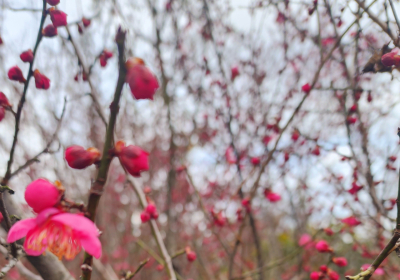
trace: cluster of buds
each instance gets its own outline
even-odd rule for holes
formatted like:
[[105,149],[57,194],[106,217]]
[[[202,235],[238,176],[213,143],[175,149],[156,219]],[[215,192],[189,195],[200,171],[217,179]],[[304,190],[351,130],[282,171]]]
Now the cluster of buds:
[[100,54],[99,59],[101,67],[105,67],[107,64],[108,59],[112,58],[113,54],[113,53],[107,50],[102,50],[104,51]]
[[[59,27],[66,26],[67,24],[67,14],[53,7],[52,7],[47,11],[50,16],[52,23],[47,25],[42,31],[42,35],[45,37],[50,37],[48,38],[55,37],[58,33],[57,28]],[[47,3],[53,6],[57,5],[59,2],[59,0],[47,0]]]
[[319,271],[315,271],[310,274],[310,279],[313,280],[320,280],[324,279],[335,280],[339,280],[340,277],[338,273],[335,271],[329,268],[325,265],[321,265],[323,266],[320,266]]
[[84,17],[83,16],[81,23],[78,23],[78,32],[81,34],[83,34],[83,28],[88,28],[90,26],[91,22],[91,20]]
[[[33,71],[33,76],[35,80],[35,85],[37,89],[45,89],[45,90],[49,89],[50,85],[50,79],[44,75],[37,69]],[[18,66],[14,66],[10,68],[8,72],[8,76],[10,80],[17,81],[21,83],[25,83],[27,81],[26,80],[21,70]],[[32,63],[33,61],[34,56],[32,51],[30,50],[24,51],[26,52],[21,53],[20,57],[23,62],[27,62]]]
[[0,120],[1,122],[4,118],[5,117],[6,109],[11,108],[11,104],[9,102],[7,98],[3,92],[0,92]]
[[142,223],[146,223],[147,222],[151,219],[157,219],[159,215],[158,211],[156,207],[153,203],[149,203],[145,209],[143,211],[140,216]]

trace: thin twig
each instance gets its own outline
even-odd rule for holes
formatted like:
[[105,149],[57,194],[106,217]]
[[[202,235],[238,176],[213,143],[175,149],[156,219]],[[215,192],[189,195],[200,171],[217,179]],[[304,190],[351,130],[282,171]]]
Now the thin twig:
[[120,280],[128,280],[133,279],[133,278],[147,263],[150,259],[147,259],[145,260],[141,262],[140,262],[138,267],[133,273],[129,271],[130,272],[127,272],[126,276],[122,279]]
[[[398,27],[400,31],[400,24],[397,14],[395,10],[395,8],[393,4],[392,0],[389,0],[390,5],[394,16]],[[389,29],[389,26],[388,27]]]

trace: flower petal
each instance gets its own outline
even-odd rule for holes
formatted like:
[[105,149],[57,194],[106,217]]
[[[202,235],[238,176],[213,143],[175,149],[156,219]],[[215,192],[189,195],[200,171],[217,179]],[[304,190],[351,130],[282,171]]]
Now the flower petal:
[[51,217],[50,220],[55,221],[68,226],[74,230],[77,233],[86,237],[91,235],[95,236],[99,236],[99,231],[94,223],[89,219],[83,216],[77,214],[63,213]]
[[34,218],[30,218],[32,219],[27,219],[19,221],[12,226],[8,234],[7,238],[7,242],[10,243],[14,242],[26,236],[29,231],[37,225],[36,223],[36,219]]
[[36,218],[36,222],[39,226],[40,225],[47,221],[50,216],[60,213],[61,211],[55,208],[48,208],[40,212]]
[[95,236],[92,235],[88,236],[82,236],[80,239],[81,245],[86,251],[88,253],[98,259],[101,257],[102,253],[102,246],[100,240]]

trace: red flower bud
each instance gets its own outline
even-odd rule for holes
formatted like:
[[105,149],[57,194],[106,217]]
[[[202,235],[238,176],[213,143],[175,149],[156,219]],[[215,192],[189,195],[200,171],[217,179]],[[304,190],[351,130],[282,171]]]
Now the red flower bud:
[[237,67],[232,67],[231,70],[231,80],[234,81],[237,76],[239,76],[240,73],[238,67],[236,66]]
[[281,196],[278,194],[273,192],[269,189],[265,189],[264,192],[264,194],[266,198],[267,199],[271,202],[276,202],[281,200]]
[[45,89],[45,90],[49,89],[50,85],[50,80],[44,75],[39,72],[40,71],[36,69],[34,72],[33,76],[34,76],[36,88],[41,89]]
[[321,265],[319,269],[320,269],[321,272],[326,273],[327,273],[328,269],[329,268],[325,265]]
[[317,242],[315,246],[315,247],[319,252],[324,253],[331,252],[333,251],[331,247],[329,245],[325,240],[320,240],[322,241]]
[[58,34],[57,29],[53,24],[50,24],[46,26],[42,31],[42,35],[45,37],[53,37],[57,35]]
[[84,27],[88,27],[91,23],[91,20],[90,19],[82,18],[82,22],[84,26]]
[[316,146],[311,153],[314,155],[319,156],[320,155],[320,151],[319,146]]
[[330,228],[325,228],[324,231],[328,236],[332,236],[334,233],[332,229]]
[[299,139],[300,135],[298,131],[296,129],[292,134],[291,139],[295,142]]
[[66,26],[67,24],[67,14],[59,10],[57,10],[54,8],[50,8],[49,11],[51,20],[54,26],[55,27]]
[[193,251],[188,252],[186,253],[187,259],[189,262],[192,262],[196,260],[197,256],[195,252]]
[[58,5],[60,2],[60,0],[46,0],[46,1],[49,5],[54,6]]
[[101,156],[101,155],[98,149],[94,148],[88,148],[86,151],[83,147],[75,145],[67,148],[65,152],[65,158],[68,164],[71,168],[78,169],[83,169],[99,161]]
[[333,263],[335,263],[337,266],[342,267],[347,266],[348,263],[346,258],[344,257],[335,257],[332,259]]
[[355,104],[350,107],[350,112],[356,112],[357,108],[357,104]]
[[381,61],[384,66],[388,67],[395,66],[399,66],[400,64],[400,56],[396,54],[400,51],[396,48],[390,52],[385,54],[381,57]]
[[99,58],[100,64],[103,68],[104,67],[107,65],[108,58],[109,60],[113,55],[113,53],[109,51],[105,50],[103,50],[103,51]]
[[10,80],[19,81],[21,83],[25,83],[26,80],[25,79],[20,68],[17,66],[15,66],[11,68],[10,69],[8,72],[8,76]]
[[23,62],[27,62],[31,63],[32,62],[34,57],[33,54],[32,50],[30,49],[26,51],[22,53],[21,53],[20,57]]
[[149,214],[151,218],[156,219],[157,219],[159,215],[157,209],[155,205],[151,203],[149,203],[145,209],[145,211]]
[[307,83],[308,84],[304,84],[301,89],[303,89],[301,90],[307,94],[311,91],[311,86]]
[[0,92],[0,107],[11,107],[11,105],[8,100],[4,93],[2,92]]
[[142,223],[145,223],[151,219],[151,217],[149,213],[145,211],[143,211],[140,216]]
[[338,273],[330,269],[329,268],[327,275],[328,276],[330,280],[339,280],[340,277]]
[[254,165],[259,165],[260,163],[260,158],[258,157],[255,157],[251,158],[251,163]]
[[352,216],[349,217],[341,220],[344,224],[348,224],[347,225],[352,227],[355,226],[360,225],[361,223],[356,217]]
[[357,122],[357,118],[355,117],[351,117],[350,115],[347,119],[348,124],[355,124]]
[[126,81],[129,85],[132,93],[136,99],[149,99],[153,100],[153,96],[158,88],[159,88],[159,84],[157,79],[154,75],[144,64],[143,60],[139,58],[130,58],[126,63],[127,73],[126,77]]
[[118,141],[115,146],[115,151],[117,154],[123,167],[127,170],[129,174],[136,177],[140,177],[140,172],[149,170],[148,153],[144,151],[139,147],[131,145],[125,147],[124,141]]
[[0,107],[0,122],[4,119],[6,111],[5,111],[4,107]]
[[61,195],[60,189],[55,185],[51,183],[45,179],[38,179],[30,183],[26,188],[25,195],[25,199],[28,205],[37,213],[38,213],[45,209],[55,206],[59,202]]
[[243,207],[245,208],[247,212],[250,212],[251,210],[251,203],[250,198],[244,198],[241,203],[242,203]]
[[322,279],[323,276],[321,272],[312,272],[310,275],[310,280],[318,280]]

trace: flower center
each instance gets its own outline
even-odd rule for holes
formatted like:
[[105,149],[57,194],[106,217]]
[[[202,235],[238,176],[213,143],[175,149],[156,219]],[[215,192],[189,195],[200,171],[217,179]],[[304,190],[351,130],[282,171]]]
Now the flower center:
[[81,251],[81,245],[78,239],[74,235],[73,229],[69,227],[62,224],[50,221],[47,221],[46,223],[36,229],[30,234],[28,234],[26,242],[28,249],[36,251],[41,251],[46,248],[60,259],[64,256],[66,260],[70,260],[74,259],[77,254]]

